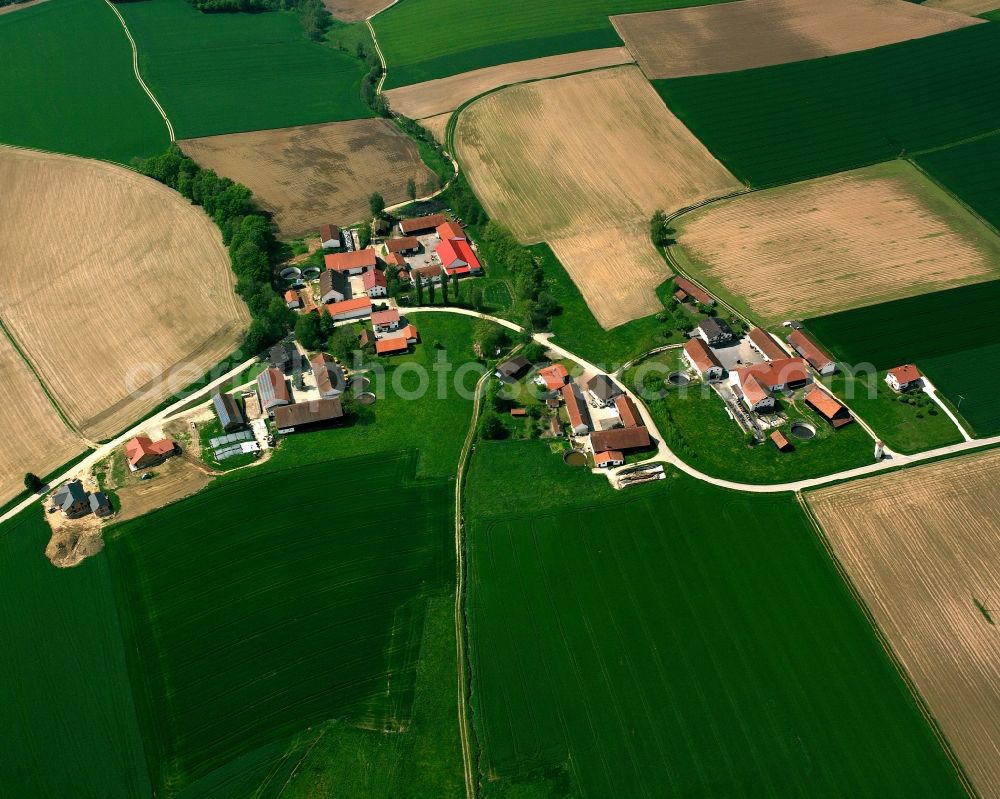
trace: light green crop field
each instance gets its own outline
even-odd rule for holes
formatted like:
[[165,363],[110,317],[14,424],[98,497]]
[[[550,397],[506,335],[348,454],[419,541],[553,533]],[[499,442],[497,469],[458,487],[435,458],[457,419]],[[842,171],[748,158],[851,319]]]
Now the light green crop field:
[[198,12],[183,0],[150,0],[137,3],[121,3],[119,7],[137,44],[142,75],[168,113],[178,139],[370,117],[372,113],[360,100],[360,80],[366,68],[355,56],[306,39],[296,12],[272,12],[255,14]]
[[122,643],[107,559],[99,555],[71,569],[55,569],[43,555],[51,531],[36,506],[0,526],[0,641],[0,724],[5,732],[0,758],[0,795],[25,799],[72,797],[102,799],[149,796],[151,792]]
[[[469,596],[473,715],[482,752],[479,770],[489,797],[534,777],[555,793],[580,797],[649,796],[899,797],[964,795],[957,773],[793,495],[738,495],[680,475],[606,499],[610,489],[584,470],[574,474],[543,442],[480,442],[469,475]],[[526,486],[521,469],[544,459],[546,466],[528,466],[534,480]],[[579,485],[583,476],[591,480],[593,491]]]
[[166,125],[134,76],[130,44],[118,19],[102,0],[54,0],[0,15],[0,52],[3,64],[0,77],[0,142],[126,163],[134,157],[146,157],[162,151],[169,142]]
[[[254,751],[332,718],[367,728],[400,731],[409,724],[426,603],[430,595],[447,593],[454,568],[451,543],[452,491],[446,481],[413,481],[414,452],[315,463],[285,472],[273,471],[225,483],[109,531],[107,547],[152,778],[160,794],[171,794]],[[365,503],[345,503],[342,495],[363,476]]]
[[544,3],[533,0],[478,0],[474,4],[463,0],[409,0],[392,6],[372,21],[388,65],[387,89],[461,73],[479,68],[565,53],[622,45],[609,19],[612,15],[709,4],[726,0],[550,0]]

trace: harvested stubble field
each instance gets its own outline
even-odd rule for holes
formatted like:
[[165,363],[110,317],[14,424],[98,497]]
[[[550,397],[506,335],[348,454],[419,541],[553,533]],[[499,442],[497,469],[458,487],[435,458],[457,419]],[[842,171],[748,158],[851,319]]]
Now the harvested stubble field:
[[943,9],[955,12],[972,15],[977,15],[992,11],[1000,7],[1000,0],[927,0],[924,7],[931,8]]
[[452,116],[451,111],[431,117],[419,120],[419,123],[433,135],[437,141],[443,145],[445,144],[446,134],[448,124]]
[[453,110],[474,97],[500,87],[525,81],[546,78],[632,62],[634,57],[623,46],[546,57],[474,70],[469,72],[390,90],[386,95],[393,110],[415,119],[421,119]]
[[982,797],[1000,795],[1000,644],[994,623],[1000,620],[997,603],[1000,592],[1000,510],[1000,452],[992,451],[836,486],[808,494],[808,499],[837,557],[920,692]]
[[391,5],[395,0],[324,0],[324,5],[334,17],[347,22],[357,22],[365,19]]
[[346,224],[364,218],[368,213],[368,197],[376,190],[391,204],[406,199],[407,180],[414,177],[418,188],[424,187],[434,174],[422,163],[416,144],[385,118],[350,121],[183,140],[179,143],[185,153],[201,165],[248,186],[260,206],[271,212],[282,236],[292,238],[316,231],[321,223],[331,222]]
[[[67,427],[49,401],[37,380],[6,336],[0,333],[0,399],[6,408],[19,408],[18,413],[5,413],[0,421],[0,437],[4,445],[0,449],[0,503],[5,502],[23,489],[22,477],[29,471],[42,475],[46,475],[86,448],[86,444]],[[3,248],[5,227],[0,229],[0,252]]]
[[676,220],[678,244],[673,251],[682,267],[765,325],[793,317],[814,316],[961,285],[991,280],[1000,276],[1000,238],[980,220],[906,162],[895,161],[860,170],[740,196],[698,209]]
[[210,219],[178,194],[148,178],[108,163],[0,148],[0,217],[4,218],[3,253],[9,265],[0,282],[0,316],[36,368],[60,406],[84,436],[98,440],[113,435],[179,389],[187,385],[236,349],[249,316],[233,289],[234,280],[220,234]]
[[[599,322],[607,329],[661,309],[654,290],[669,275],[666,265],[650,241],[647,221],[656,208],[674,209],[740,189],[740,185],[664,106],[637,67],[627,66],[510,87],[475,102],[462,111],[455,129],[455,151],[473,187],[492,217],[510,227],[523,242],[547,241],[577,284]],[[580,108],[616,109],[616,113],[580,113]]]
[[936,34],[983,22],[960,14],[932,9],[903,0],[839,0],[835,4],[812,0],[742,0],[717,5],[643,13],[612,17],[612,23],[649,78],[671,78],[742,70],[852,52]]

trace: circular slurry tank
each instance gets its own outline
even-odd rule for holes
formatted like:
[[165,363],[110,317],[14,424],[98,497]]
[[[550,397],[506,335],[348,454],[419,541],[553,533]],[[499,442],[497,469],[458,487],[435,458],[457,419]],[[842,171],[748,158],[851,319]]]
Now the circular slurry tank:
[[576,450],[567,451],[563,456],[564,462],[568,465],[574,467],[581,467],[586,465],[586,456],[582,451]]
[[295,279],[300,277],[302,273],[298,267],[290,266],[282,270],[280,274],[282,279],[289,280]]
[[797,421],[792,423],[790,431],[793,436],[802,440],[807,440],[813,438],[816,434],[816,429],[811,423],[804,421]]
[[688,385],[690,381],[689,377],[682,372],[671,372],[667,378],[667,382],[669,385],[679,387]]
[[312,266],[305,268],[302,272],[302,276],[304,279],[311,280],[317,278],[320,274],[321,271],[318,267]]
[[352,392],[357,393],[366,391],[370,386],[370,380],[366,377],[362,376],[358,376],[350,379],[348,386]]
[[371,392],[363,392],[358,394],[356,399],[359,404],[368,406],[373,405],[376,401],[376,395]]

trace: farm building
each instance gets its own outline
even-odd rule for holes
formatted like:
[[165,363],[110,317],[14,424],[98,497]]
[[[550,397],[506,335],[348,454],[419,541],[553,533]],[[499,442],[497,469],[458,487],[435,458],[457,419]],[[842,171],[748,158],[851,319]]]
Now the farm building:
[[631,398],[627,395],[623,393],[615,397],[614,403],[622,424],[625,428],[642,426],[643,422],[642,418],[637,408]]
[[442,241],[453,240],[466,240],[467,236],[461,226],[456,222],[449,220],[438,226],[436,230],[437,235]]
[[365,249],[340,253],[327,254],[324,259],[326,269],[331,271],[344,272],[350,275],[358,275],[369,269],[374,269],[377,264],[377,258],[375,250],[369,247]]
[[674,294],[675,298],[682,302],[692,299],[698,303],[711,306],[715,304],[715,299],[709,294],[686,278],[678,276],[674,278],[675,293]]
[[836,361],[804,333],[800,330],[793,330],[788,337],[788,342],[796,352],[808,361],[811,366],[818,372],[823,375],[833,374],[837,369]]
[[416,344],[420,338],[416,327],[412,324],[408,324],[403,330],[402,337],[410,344]]
[[385,261],[387,265],[397,267],[400,271],[401,280],[407,268],[407,263],[405,257],[401,254],[397,252],[390,253],[386,256]]
[[327,270],[320,274],[319,283],[319,298],[322,303],[332,303],[341,302],[351,297],[351,292],[347,275],[342,272]]
[[166,438],[155,441],[146,436],[138,436],[125,443],[124,448],[126,460],[131,471],[147,468],[158,464],[176,453],[178,445],[172,439]]
[[787,358],[755,364],[737,369],[733,377],[734,384],[741,387],[743,383],[752,377],[769,392],[783,391],[802,387],[810,381],[810,374],[801,358]]
[[286,305],[289,309],[297,310],[302,308],[303,304],[301,296],[299,292],[293,289],[290,289],[284,293],[284,297]]
[[413,236],[427,233],[432,231],[447,221],[443,215],[439,214],[434,214],[419,217],[400,220],[398,227],[400,232],[403,236]]
[[418,252],[420,248],[420,243],[417,238],[410,236],[405,237],[389,239],[384,242],[385,250],[387,254],[413,254]]
[[733,339],[733,332],[727,323],[723,320],[713,317],[709,317],[700,322],[698,326],[698,334],[708,345],[716,345],[723,344]]
[[591,429],[591,422],[589,410],[577,386],[573,383],[568,383],[561,388],[562,397],[565,403],[571,428],[574,435],[584,435]]
[[290,404],[290,397],[284,373],[274,368],[270,368],[259,374],[257,380],[258,393],[262,409],[272,415],[276,407]]
[[460,239],[442,241],[436,248],[435,252],[440,260],[442,268],[449,277],[456,275],[478,274],[482,272],[480,263],[467,240]]
[[441,281],[443,275],[441,267],[437,265],[432,264],[424,266],[418,267],[411,270],[411,274],[414,278],[418,277],[425,283],[430,282],[437,283]]
[[787,452],[792,450],[793,448],[787,437],[780,431],[775,431],[771,434],[770,439],[779,451],[780,452]]
[[343,371],[339,365],[325,353],[319,353],[311,358],[310,362],[316,386],[322,398],[329,399],[341,396],[346,386],[346,379]]
[[217,392],[212,398],[214,411],[223,430],[228,433],[243,428],[246,424],[245,417],[237,399],[231,394]]
[[776,409],[776,401],[766,386],[751,373],[739,382],[744,404],[751,410],[760,413],[766,413]]
[[518,408],[513,408],[509,411],[511,416],[517,418],[523,418],[527,416],[527,412],[525,408],[520,407]]
[[530,362],[522,356],[517,356],[507,361],[500,363],[497,367],[495,374],[502,382],[509,383],[513,383],[527,372],[531,366]]
[[683,348],[683,358],[705,381],[714,381],[722,379],[725,373],[724,367],[706,343],[701,338],[692,338],[687,341]]
[[612,468],[623,465],[625,461],[623,453],[619,451],[612,450],[594,453],[595,465],[599,468]]
[[320,227],[319,231],[321,246],[325,249],[338,249],[342,246],[340,230],[338,226],[331,224],[325,224]]
[[760,328],[755,327],[749,332],[748,339],[751,349],[757,352],[768,361],[772,361],[784,359],[788,357],[786,352],[768,332]]
[[401,318],[398,309],[392,308],[372,313],[371,317],[373,328],[376,333],[383,333],[397,330],[399,326]]
[[591,404],[595,407],[610,407],[615,404],[615,399],[622,393],[621,389],[606,375],[600,374],[592,378],[586,385]]
[[561,364],[554,364],[539,370],[536,381],[550,391],[558,390],[569,380],[569,374],[567,369]]
[[366,294],[371,298],[387,297],[388,293],[388,284],[386,276],[382,271],[376,269],[365,272],[362,276],[363,286]]
[[628,428],[615,428],[591,432],[590,437],[591,448],[595,453],[618,450],[623,451],[645,448],[652,444],[647,428],[642,426]]
[[888,370],[885,381],[894,391],[899,392],[906,391],[920,387],[922,376],[918,368],[913,364],[907,364]]
[[360,298],[347,300],[323,306],[326,311],[331,318],[336,321],[342,321],[361,318],[371,315],[372,300],[366,296]]
[[52,496],[52,505],[60,510],[68,518],[80,518],[91,511],[88,492],[79,480],[72,480],[60,487]]
[[389,338],[381,338],[375,342],[375,350],[377,355],[384,356],[399,354],[408,351],[409,343],[405,337],[399,336]]
[[343,418],[343,411],[340,399],[336,397],[287,405],[276,408],[274,414],[275,425],[279,433],[288,434],[307,428],[322,426],[334,423]]
[[549,416],[549,424],[550,432],[553,437],[564,437],[564,432],[560,421],[557,415]]
[[98,517],[104,517],[110,515],[113,509],[107,496],[105,493],[98,491],[89,494],[89,503],[91,512]]
[[835,428],[839,428],[851,422],[853,418],[845,407],[838,401],[816,386],[805,398],[806,404],[814,410]]
[[286,340],[272,346],[268,352],[268,364],[270,368],[278,369],[286,373],[292,370],[296,366],[299,354],[295,347]]

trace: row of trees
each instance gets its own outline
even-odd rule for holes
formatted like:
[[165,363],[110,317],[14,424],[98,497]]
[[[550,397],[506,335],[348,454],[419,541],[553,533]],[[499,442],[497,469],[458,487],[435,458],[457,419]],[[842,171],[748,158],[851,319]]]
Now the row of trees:
[[539,262],[528,248],[520,244],[509,229],[491,220],[482,230],[482,239],[488,248],[491,262],[500,265],[512,276],[518,309],[526,327],[536,330],[544,330],[548,328],[552,317],[560,311],[557,300],[546,288],[544,272]]
[[200,168],[192,159],[185,157],[176,145],[171,145],[164,154],[135,162],[139,171],[173,188],[204,210],[216,223],[228,248],[232,268],[237,280],[236,290],[246,303],[252,318],[244,343],[246,352],[259,352],[283,338],[292,324],[295,316],[278,293],[274,284],[274,269],[280,258],[280,248],[274,237],[270,222],[255,206],[248,188],[229,179],[219,177],[214,171]]
[[315,41],[322,41],[326,33],[333,26],[333,18],[321,0],[187,0],[193,7],[205,13],[263,12],[279,10],[298,11],[305,35]]

